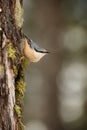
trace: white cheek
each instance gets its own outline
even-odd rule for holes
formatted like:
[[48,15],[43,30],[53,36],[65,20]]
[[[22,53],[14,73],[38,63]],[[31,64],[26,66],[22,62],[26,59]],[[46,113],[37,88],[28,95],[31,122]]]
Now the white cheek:
[[44,56],[47,54],[43,53],[35,52],[35,57],[39,60]]

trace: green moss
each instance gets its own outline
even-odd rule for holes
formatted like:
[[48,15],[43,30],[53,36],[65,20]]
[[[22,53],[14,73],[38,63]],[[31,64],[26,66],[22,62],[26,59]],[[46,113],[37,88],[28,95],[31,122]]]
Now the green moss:
[[16,83],[16,103],[18,104],[22,103],[24,97],[25,87],[26,86],[25,83],[21,77]]
[[19,118],[19,125],[20,123],[19,130],[25,130],[25,126],[21,121]]
[[23,102],[24,95],[25,89],[25,83],[23,79],[24,78],[20,78],[20,79],[16,81],[16,103],[15,108],[14,108],[18,118],[18,124],[19,130],[24,130],[25,128],[25,127],[22,122],[22,110],[21,106]]
[[[25,66],[26,62],[25,64],[25,60],[24,58],[21,62],[21,64],[17,73],[19,73],[17,75],[16,82],[16,86],[15,90],[16,100],[15,111],[18,117],[19,130],[24,130],[25,128],[25,127],[22,122],[22,108],[21,108],[23,101],[25,91],[25,87],[26,85],[24,81],[24,74]],[[14,67],[14,71],[16,71],[16,67],[14,65],[13,69]]]
[[16,52],[16,51],[13,46],[12,43],[10,43],[7,45],[8,57],[11,58],[13,60],[17,59],[16,58],[15,54]]
[[23,58],[22,61],[22,65],[23,71],[29,63],[27,59],[25,58]]
[[18,117],[18,121],[19,125],[18,123],[19,127],[19,130],[25,130],[25,127],[21,120],[22,116],[21,111],[22,111],[20,106],[19,108],[19,105],[15,105],[15,107],[14,108],[16,113]]
[[16,66],[14,64],[13,67],[13,71],[16,77],[18,74],[18,70]]
[[21,108],[17,105],[16,104],[14,108],[17,115],[19,119],[20,118],[22,117],[21,112]]

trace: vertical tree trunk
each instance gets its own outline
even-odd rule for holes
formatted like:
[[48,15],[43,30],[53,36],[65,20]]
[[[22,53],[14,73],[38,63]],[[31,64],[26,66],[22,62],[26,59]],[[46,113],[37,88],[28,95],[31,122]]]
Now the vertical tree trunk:
[[[20,65],[19,61],[21,50],[20,52],[20,47],[22,35],[21,30],[23,22],[21,17],[22,15],[22,0],[0,0],[0,130],[18,130],[18,121],[21,116],[20,116],[18,116],[14,109],[15,105],[19,109],[15,109],[19,112],[19,115],[20,115],[20,107],[18,107],[17,100],[15,92],[17,89],[16,86],[16,81],[17,79],[17,84],[20,79],[19,73],[18,75],[17,70],[19,71]],[[21,78],[22,80],[23,78],[23,74]],[[17,94],[17,95],[19,94],[17,90]],[[19,76],[19,78],[16,77]],[[23,97],[23,94],[22,95]]]

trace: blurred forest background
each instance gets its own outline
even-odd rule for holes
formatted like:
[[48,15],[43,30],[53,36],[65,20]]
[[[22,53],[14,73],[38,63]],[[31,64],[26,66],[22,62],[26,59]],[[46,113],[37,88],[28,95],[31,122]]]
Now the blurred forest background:
[[27,85],[24,102],[23,115],[23,119],[26,126],[26,130],[87,130],[87,13],[87,0],[24,0],[24,25],[23,30],[25,34],[42,47],[46,49],[52,53],[46,56],[38,63],[33,63],[28,66],[25,71],[25,78]]

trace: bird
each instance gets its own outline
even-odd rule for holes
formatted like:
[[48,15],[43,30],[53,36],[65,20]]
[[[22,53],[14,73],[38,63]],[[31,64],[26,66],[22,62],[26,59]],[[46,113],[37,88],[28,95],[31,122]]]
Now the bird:
[[24,45],[23,49],[23,53],[26,58],[31,62],[36,62],[41,61],[39,60],[47,54],[51,52],[49,52],[45,49],[38,46],[33,40],[29,39],[25,36],[24,39],[24,43],[23,47]]

